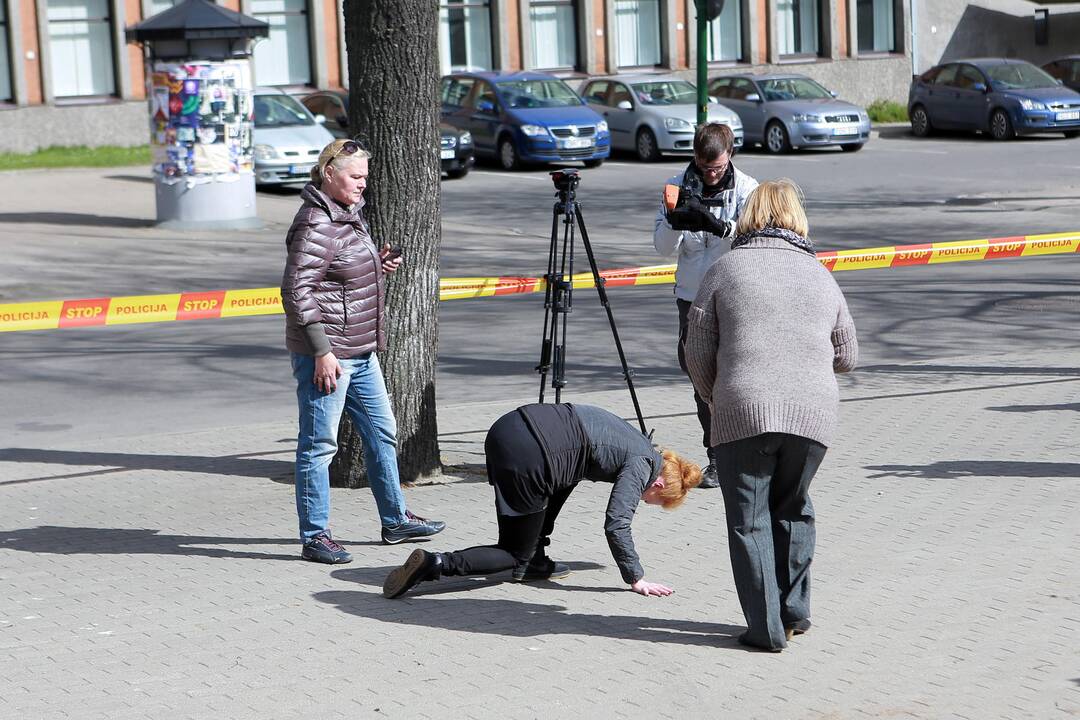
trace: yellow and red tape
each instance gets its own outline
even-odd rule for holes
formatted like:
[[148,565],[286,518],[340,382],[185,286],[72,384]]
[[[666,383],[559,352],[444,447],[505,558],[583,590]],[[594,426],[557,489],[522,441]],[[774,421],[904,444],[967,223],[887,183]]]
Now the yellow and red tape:
[[[276,314],[283,312],[279,288],[264,288],[137,296],[0,304],[0,332],[207,319]],[[1080,253],[1080,232],[1061,233],[822,252],[817,254],[819,261],[831,272],[968,261]],[[540,292],[547,288],[543,277],[505,277],[447,278],[440,280],[440,300],[447,300]],[[675,264],[645,267],[604,270],[599,273],[608,287],[674,283]],[[572,275],[574,288],[589,288],[594,284],[591,272]]]

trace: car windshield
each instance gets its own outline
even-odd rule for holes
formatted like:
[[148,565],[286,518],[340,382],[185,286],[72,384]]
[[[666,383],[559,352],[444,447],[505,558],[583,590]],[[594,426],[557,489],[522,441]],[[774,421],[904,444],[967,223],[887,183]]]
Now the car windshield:
[[983,68],[990,80],[995,90],[1009,90],[1043,88],[1056,86],[1055,80],[1046,72],[1032,65],[1025,63],[1016,63],[991,66]]
[[696,103],[696,89],[691,83],[684,81],[663,81],[661,82],[653,82],[637,83],[632,86],[638,99],[645,105],[684,105]]
[[811,99],[827,99],[833,97],[826,89],[812,80],[805,78],[785,78],[759,81],[765,101],[781,101]]
[[295,99],[286,95],[256,95],[254,99],[254,123],[256,127],[267,128],[271,127],[304,126],[313,125],[315,121],[309,112]]
[[535,108],[572,106],[581,104],[580,98],[563,82],[559,80],[522,80],[497,83],[497,90],[504,103],[510,108]]

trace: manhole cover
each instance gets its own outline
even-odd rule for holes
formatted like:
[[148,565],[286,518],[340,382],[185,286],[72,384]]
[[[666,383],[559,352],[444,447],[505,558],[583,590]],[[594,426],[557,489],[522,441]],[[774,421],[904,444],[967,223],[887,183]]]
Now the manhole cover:
[[1014,298],[996,301],[995,307],[1003,310],[1026,311],[1056,311],[1075,312],[1080,311],[1080,295],[1064,295],[1060,296],[1049,296],[1022,298]]

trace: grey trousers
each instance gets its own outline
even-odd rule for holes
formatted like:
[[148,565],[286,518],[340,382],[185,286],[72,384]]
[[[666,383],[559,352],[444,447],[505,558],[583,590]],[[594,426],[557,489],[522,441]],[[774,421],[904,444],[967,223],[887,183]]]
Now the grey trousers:
[[715,446],[713,451],[724,500],[730,556],[736,589],[748,628],[746,640],[755,645],[768,648],[786,647],[785,626],[810,617],[810,569],[816,540],[814,511],[808,492],[810,484],[827,450],[825,446],[812,440],[784,433],[768,433]]

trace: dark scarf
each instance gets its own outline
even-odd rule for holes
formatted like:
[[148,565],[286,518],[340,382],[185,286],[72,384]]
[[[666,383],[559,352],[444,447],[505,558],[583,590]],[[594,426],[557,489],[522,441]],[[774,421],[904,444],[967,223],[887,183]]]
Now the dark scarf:
[[766,237],[782,239],[797,248],[811,254],[815,254],[814,244],[808,237],[804,237],[788,229],[773,227],[766,227],[737,236],[731,243],[731,249],[746,245],[753,239],[757,237]]
[[695,161],[691,160],[683,176],[681,185],[684,195],[697,197],[702,199],[705,205],[720,204],[716,201],[710,202],[713,197],[726,190],[731,190],[734,186],[734,165],[729,162],[728,168],[717,184],[710,186],[705,185],[703,176],[697,166]]

